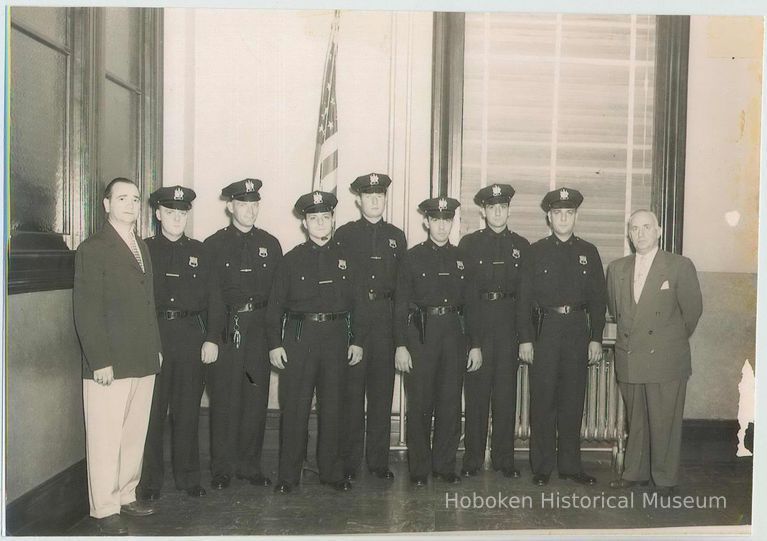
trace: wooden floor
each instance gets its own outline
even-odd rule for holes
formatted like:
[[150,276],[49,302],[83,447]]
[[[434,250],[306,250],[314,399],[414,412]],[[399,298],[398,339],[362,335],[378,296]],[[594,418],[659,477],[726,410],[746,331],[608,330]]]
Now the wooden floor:
[[[511,481],[490,470],[456,485],[430,480],[426,487],[416,488],[408,482],[406,455],[392,452],[392,469],[397,477],[392,481],[379,480],[363,471],[351,492],[340,494],[320,484],[315,474],[307,472],[300,488],[288,495],[275,494],[271,488],[254,487],[236,479],[229,488],[221,491],[209,489],[210,473],[203,472],[203,483],[209,494],[202,498],[193,498],[174,490],[168,464],[165,487],[155,515],[143,518],[128,518],[132,535],[164,536],[318,534],[354,534],[537,529],[652,528],[719,525],[747,525],[751,523],[751,459],[711,460],[705,446],[686,443],[678,500],[650,499],[641,491],[632,492],[611,490],[607,484],[613,476],[610,465],[610,452],[584,452],[585,469],[599,479],[597,486],[585,487],[553,477],[551,483],[542,489],[533,485],[526,452],[519,452],[516,458],[523,478]],[[93,519],[85,518],[64,534],[74,536],[96,534]],[[276,480],[277,450],[268,447],[265,451],[264,464]],[[685,506],[683,496],[692,496],[693,509],[666,507],[670,505]],[[499,495],[505,505],[512,507],[516,496],[516,509],[498,506]],[[208,464],[207,447],[203,447],[203,464]],[[624,509],[610,508],[622,504]]]

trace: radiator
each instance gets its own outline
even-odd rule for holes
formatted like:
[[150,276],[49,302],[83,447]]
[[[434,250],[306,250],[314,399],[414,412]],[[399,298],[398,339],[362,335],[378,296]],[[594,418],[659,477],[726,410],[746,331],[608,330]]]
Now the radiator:
[[[600,362],[588,366],[588,375],[581,432],[582,450],[610,451],[612,455],[612,467],[619,475],[623,470],[625,446],[627,436],[625,408],[616,379],[614,359],[614,325],[608,324],[603,343],[603,356]],[[527,364],[520,363],[517,379],[517,420],[515,430],[516,440],[529,441],[530,434],[529,411],[529,368]],[[395,396],[394,419],[399,432],[395,443],[391,446],[391,450],[406,450],[406,416],[407,404],[403,379],[400,374],[399,378],[398,401]],[[589,443],[607,443],[611,446],[588,447]],[[489,428],[487,451],[489,457],[491,433]],[[526,449],[517,445],[516,450]]]

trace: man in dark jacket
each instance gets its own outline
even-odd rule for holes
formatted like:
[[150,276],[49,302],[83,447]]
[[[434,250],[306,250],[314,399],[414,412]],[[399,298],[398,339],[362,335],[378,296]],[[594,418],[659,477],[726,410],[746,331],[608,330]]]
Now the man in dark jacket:
[[150,197],[150,204],[154,209],[160,230],[158,234],[146,240],[154,267],[155,296],[157,315],[165,356],[161,373],[156,378],[150,420],[138,493],[139,499],[152,500],[159,498],[164,476],[164,430],[169,405],[172,424],[171,455],[176,488],[195,498],[206,494],[200,483],[200,475],[198,431],[200,403],[204,387],[204,365],[217,361],[220,333],[214,330],[223,324],[223,311],[219,296],[211,293],[208,282],[212,264],[204,253],[202,242],[187,237],[184,233],[195,192],[182,186],[168,186],[156,190]]
[[347,365],[354,365],[362,361],[364,343],[367,333],[366,300],[355,269],[344,248],[332,239],[333,212],[338,200],[332,193],[315,191],[299,197],[294,206],[295,212],[303,217],[302,224],[310,238],[286,254],[276,275],[267,310],[267,335],[270,361],[280,372],[279,398],[281,413],[281,434],[278,493],[289,493],[298,482],[306,447],[307,422],[315,389],[317,395],[319,434],[317,454],[320,481],[340,491],[349,491],[352,487],[350,481],[344,478],[341,451],[343,412],[343,395]]
[[573,234],[583,196],[575,189],[564,187],[546,193],[541,205],[553,234],[532,244],[523,270],[522,301],[525,313],[535,312],[535,329],[529,319],[520,328],[520,359],[532,363],[530,375],[530,457],[534,485],[543,486],[549,482],[551,472],[556,465],[560,479],[568,479],[580,484],[593,485],[597,480],[582,470],[580,440],[588,362],[599,362],[602,354],[601,340],[605,324],[606,288],[602,262],[596,247]]
[[83,398],[85,419],[90,515],[96,519],[101,533],[109,536],[129,533],[121,514],[136,516],[153,514],[153,507],[136,501],[135,489],[139,481],[155,376],[162,362],[161,345],[155,310],[152,265],[147,247],[134,231],[141,207],[138,187],[128,179],[116,178],[106,187],[103,202],[108,218],[104,228],[82,243],[76,253],[73,299],[75,324],[83,354]]
[[204,244],[207,256],[213,266],[211,280],[212,294],[221,297],[225,306],[225,316],[222,322],[210,321],[210,332],[219,333],[223,343],[218,360],[207,367],[206,380],[210,401],[212,487],[219,490],[229,487],[233,474],[255,486],[270,486],[272,481],[262,473],[261,460],[270,382],[270,367],[266,340],[265,313],[274,273],[282,257],[282,250],[278,240],[266,231],[255,226],[260,204],[262,180],[247,178],[227,185],[221,192],[232,220],[231,224],[208,237]]
[[508,228],[509,206],[515,192],[512,186],[505,184],[493,184],[480,189],[475,196],[475,202],[481,207],[486,227],[463,237],[458,247],[464,251],[469,280],[473,281],[480,300],[477,313],[482,331],[481,344],[483,363],[479,370],[467,374],[464,380],[465,402],[465,450],[461,474],[468,477],[476,475],[484,462],[488,427],[488,413],[492,403],[492,431],[491,454],[492,466],[508,478],[518,478],[520,474],[514,463],[514,447],[518,358],[518,324],[526,324],[529,317],[526,313],[517,314],[521,305],[517,301],[521,280],[523,264],[530,246],[528,241]]
[[[343,454],[345,475],[349,480],[353,479],[362,461],[364,443],[367,466],[372,474],[381,479],[393,479],[394,475],[388,466],[389,462],[391,411],[395,373],[393,335],[393,302],[398,268],[407,248],[404,232],[383,219],[388,189],[392,179],[382,173],[372,173],[358,177],[350,186],[357,194],[357,203],[363,216],[359,219],[339,227],[334,237],[347,251],[362,280],[368,301],[365,307],[374,323],[363,346],[365,355],[361,362],[348,369],[344,411],[346,416]],[[365,417],[365,399],[367,395],[367,424]]]
[[[407,438],[410,479],[415,486],[425,486],[430,470],[434,478],[450,483],[458,483],[462,479],[456,472],[456,453],[460,438],[461,390],[464,374],[478,369],[482,363],[476,305],[480,302],[473,283],[466,279],[464,253],[448,241],[458,203],[456,199],[442,197],[427,199],[418,205],[424,216],[424,224],[429,233],[429,239],[409,249],[399,272],[395,301],[395,366],[404,373],[407,396]],[[434,434],[432,439],[432,417],[434,417]]]

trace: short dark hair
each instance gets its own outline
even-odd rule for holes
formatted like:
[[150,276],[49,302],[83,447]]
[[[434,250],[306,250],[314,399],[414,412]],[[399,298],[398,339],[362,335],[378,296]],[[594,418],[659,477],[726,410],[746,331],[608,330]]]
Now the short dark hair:
[[109,182],[106,187],[104,191],[103,199],[110,199],[112,191],[114,185],[120,183],[125,183],[134,185],[140,192],[139,186],[133,181],[127,178],[123,177],[116,177]]

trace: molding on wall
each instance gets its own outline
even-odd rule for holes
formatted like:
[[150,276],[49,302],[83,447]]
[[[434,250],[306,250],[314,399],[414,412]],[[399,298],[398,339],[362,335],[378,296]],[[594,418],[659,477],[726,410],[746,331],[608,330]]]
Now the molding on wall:
[[6,535],[20,536],[27,535],[42,536],[62,534],[89,513],[86,462],[84,458],[47,481],[6,505]]

